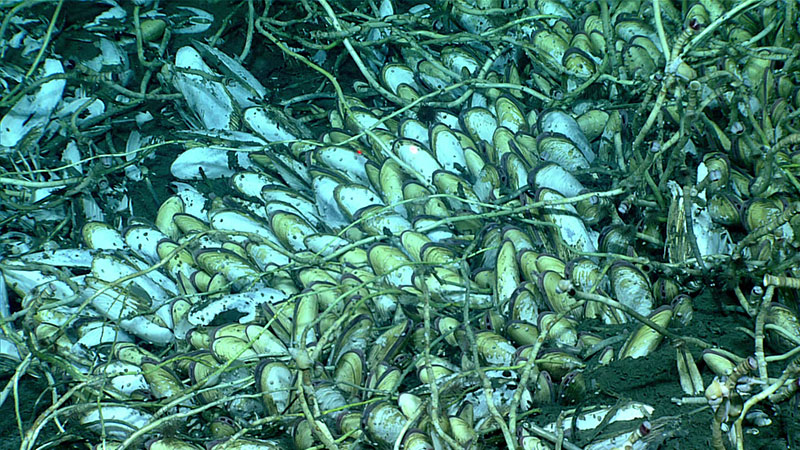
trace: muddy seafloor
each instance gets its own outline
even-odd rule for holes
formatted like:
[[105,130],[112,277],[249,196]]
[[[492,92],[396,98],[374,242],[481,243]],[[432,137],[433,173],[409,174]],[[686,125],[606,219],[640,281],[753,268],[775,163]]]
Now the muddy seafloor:
[[[642,358],[614,361],[605,366],[598,365],[597,356],[589,360],[585,372],[587,391],[584,397],[571,404],[539,405],[527,419],[540,426],[554,422],[563,410],[586,408],[593,405],[611,405],[630,400],[645,403],[656,408],[650,420],[659,438],[653,439],[648,449],[711,449],[711,411],[707,406],[695,404],[678,405],[674,400],[684,396],[678,378],[675,348],[665,339],[654,353]],[[723,289],[710,287],[693,296],[694,314],[692,321],[684,327],[675,319],[669,328],[677,334],[696,338],[744,357],[753,353],[753,339],[739,328],[750,328],[743,312],[736,312],[734,302]],[[757,429],[747,428],[746,449],[800,449],[800,417],[797,396],[774,409],[764,410],[772,418],[772,425]],[[149,161],[151,190],[145,182],[128,183],[134,217],[154,218],[158,205],[172,193],[169,165],[177,153],[165,146],[156,152],[155,158]],[[20,380],[18,402],[24,430],[28,429],[36,417],[49,406],[51,397],[45,380],[27,376]],[[3,406],[0,413],[6,420],[0,421],[0,450],[20,448],[14,401],[10,399]],[[55,448],[82,448],[80,432],[73,427],[68,434],[58,434],[51,421],[42,431],[39,443],[63,439]],[[629,333],[638,323],[630,323],[624,326],[609,326],[595,321],[582,321],[580,331],[593,333],[603,338]],[[223,196],[229,193],[227,180],[204,180],[195,184],[198,189],[211,196]],[[602,429],[569,436],[570,441],[582,447],[594,437],[608,431]],[[691,348],[707,387],[713,376],[700,357],[701,349]],[[497,435],[489,435],[485,441],[487,448],[504,448],[502,441]],[[770,375],[777,376],[783,370],[784,364],[770,365]],[[616,354],[624,341],[620,341],[613,346]],[[125,215],[123,221],[131,219]]]
[[[650,420],[660,437],[652,440],[651,449],[711,449],[711,411],[707,406],[695,404],[679,405],[673,400],[684,396],[679,383],[674,348],[666,339],[656,351],[644,358],[615,361],[606,366],[598,366],[596,357],[589,361],[585,373],[588,387],[586,395],[573,404],[542,406],[527,418],[541,427],[554,421],[564,409],[579,409],[597,404],[612,405],[618,402],[633,400],[653,406],[655,410]],[[723,288],[708,288],[693,298],[695,310],[693,320],[686,327],[673,320],[671,330],[680,335],[695,337],[744,357],[753,353],[753,339],[738,328],[750,326],[741,312],[723,313],[724,305],[733,306],[734,302]],[[45,411],[51,402],[50,388],[43,378],[27,375],[20,380],[17,398],[13,393],[0,409],[0,450],[19,448],[20,440],[17,414],[21,419],[23,432],[27,431],[37,417]],[[322,77],[288,60],[273,47],[257,46],[249,60],[253,72],[269,88],[274,102],[303,93],[311,86],[319,86]],[[156,150],[153,158],[147,161],[149,187],[146,182],[126,182],[134,216],[152,220],[160,204],[173,193],[169,165],[181,149],[167,146]],[[800,449],[800,415],[798,401],[798,396],[766,412],[772,420],[772,424],[758,429],[748,428],[745,436],[747,449]],[[87,448],[78,429],[72,428],[62,435],[51,422],[42,431],[37,443],[57,443],[50,448]],[[604,338],[631,331],[636,323],[611,328],[598,323],[583,322],[580,330],[594,333]],[[228,188],[225,180],[203,180],[195,185],[202,192],[214,195],[226,195]],[[702,349],[691,348],[707,386],[713,376],[699,358]],[[583,447],[595,433],[585,433],[569,437],[572,443]],[[486,437],[487,448],[503,448],[497,434]],[[169,138],[172,129],[150,129],[149,133]],[[777,376],[783,368],[781,364],[770,365],[770,375]],[[241,48],[242,43],[231,37],[226,44],[233,49]],[[159,127],[163,122],[158,117],[147,127]],[[118,145],[124,145],[125,132],[120,132]],[[352,82],[341,78],[342,86],[351,86]],[[125,224],[130,217],[125,213],[121,218]],[[4,386],[10,379],[6,376],[0,380]],[[338,76],[349,73],[346,65]],[[60,385],[57,392],[63,393],[65,389]],[[181,43],[175,42],[172,47],[178,48]],[[623,343],[615,344],[616,352]]]
[[[642,358],[614,361],[605,366],[598,365],[596,357],[588,361],[586,372],[587,394],[580,400],[571,404],[540,406],[528,419],[541,426],[554,422],[562,411],[601,404],[608,405],[631,400],[651,405],[655,409],[650,421],[661,438],[653,440],[648,449],[678,450],[711,448],[711,411],[707,406],[693,404],[679,405],[673,400],[684,396],[679,383],[674,348],[665,340],[654,353]],[[670,330],[681,335],[695,337],[741,355],[750,354],[752,342],[748,335],[735,329],[746,324],[734,314],[728,315],[720,313],[718,301],[713,298],[721,293],[707,290],[694,298],[695,311],[693,320],[686,326],[671,326]],[[745,449],[800,449],[800,406],[797,396],[792,400],[782,403],[778,408],[765,410],[772,420],[772,425],[760,428],[747,428]],[[51,400],[47,383],[44,379],[27,376],[20,379],[18,403],[23,429],[27,431],[37,416],[45,411]],[[13,395],[0,409],[0,437],[0,450],[18,449],[20,442]],[[51,421],[42,431],[39,442],[64,440],[54,448],[82,448],[80,432],[71,427],[68,434],[58,434]],[[610,327],[585,321],[581,331],[590,331],[605,338],[621,333],[627,333],[635,325]],[[584,432],[572,437],[569,441],[582,447],[597,433],[601,434],[610,430],[599,429],[592,432]],[[700,360],[698,364],[706,386],[712,380],[711,372]],[[778,374],[783,366],[770,366],[771,374]],[[693,354],[698,357],[701,350],[692,348]],[[10,379],[6,377],[0,380],[5,385]],[[501,441],[497,439],[497,448],[503,448]],[[615,350],[619,350],[621,342],[615,345]]]
[[[694,404],[679,405],[673,400],[684,397],[678,378],[675,348],[665,339],[654,353],[642,358],[614,361],[606,366],[598,365],[596,356],[588,361],[586,370],[587,394],[576,403],[541,406],[528,419],[541,426],[554,422],[562,411],[601,404],[610,406],[630,399],[653,406],[655,410],[650,420],[663,439],[654,439],[649,449],[711,449],[711,411],[707,406]],[[742,312],[721,312],[735,309],[733,299],[722,289],[709,287],[693,297],[694,317],[685,327],[674,319],[669,329],[677,334],[694,337],[744,357],[753,353],[753,339],[739,328],[750,328]],[[171,184],[174,180],[169,173],[169,167],[177,152],[168,146],[157,150],[154,158],[148,161],[150,188],[144,182],[128,183],[133,216],[149,218],[154,217],[159,204],[172,194]],[[772,425],[758,429],[749,428],[746,433],[746,449],[800,449],[800,417],[797,397],[765,412],[772,418]],[[19,409],[25,431],[49,405],[51,397],[46,380],[25,376],[19,382]],[[0,437],[0,450],[19,448],[19,434],[13,398],[9,398],[0,410]],[[622,333],[629,333],[638,323],[630,323],[624,326],[608,326],[599,322],[585,321],[580,324],[580,331],[590,332],[606,338]],[[195,185],[199,190],[212,196],[223,196],[229,193],[228,180],[202,180]],[[81,448],[79,431],[72,428],[70,433],[59,435],[64,441],[55,448]],[[713,376],[700,359],[701,349],[691,348],[707,387]],[[38,443],[51,441],[59,437],[52,422],[42,430]],[[589,432],[572,437],[570,441],[580,446],[587,445],[595,433]],[[770,375],[779,376],[784,364],[770,365]],[[504,448],[499,436],[492,435],[486,443],[496,442],[496,448]],[[621,341],[614,345],[616,354],[622,345]],[[126,221],[131,218],[125,215],[120,218]],[[9,378],[2,378],[0,382],[7,383]]]

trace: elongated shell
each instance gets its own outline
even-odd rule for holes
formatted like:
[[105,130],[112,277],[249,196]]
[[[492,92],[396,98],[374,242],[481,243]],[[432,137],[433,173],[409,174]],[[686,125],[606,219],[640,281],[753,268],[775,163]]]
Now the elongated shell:
[[[620,360],[629,357],[636,359],[647,355],[658,347],[664,336],[660,333],[646,325],[642,324],[628,338],[620,351],[618,358]],[[670,306],[664,306],[654,311],[648,318],[661,327],[666,327],[671,319],[673,314]]]
[[[182,93],[190,108],[208,130],[228,130],[236,128],[239,119],[232,98],[223,84],[200,75],[183,72],[175,72],[175,87]],[[175,67],[190,69],[208,74],[214,79],[218,76],[203,60],[199,53],[193,47],[185,46],[178,50],[175,57]]]
[[536,197],[538,201],[551,203],[543,208],[543,215],[545,219],[553,223],[557,226],[557,232],[561,239],[568,247],[581,252],[596,252],[596,236],[590,235],[584,222],[581,220],[573,206],[569,204],[552,204],[564,199],[564,196],[553,190],[545,188],[539,190]]
[[361,421],[362,430],[373,440],[385,446],[391,446],[398,438],[407,420],[400,410],[387,401],[380,401],[368,405],[364,410]]
[[268,359],[264,359],[257,366],[255,372],[255,379],[257,388],[262,395],[262,400],[269,414],[274,415],[285,413],[290,402],[294,377],[293,373],[285,363]]
[[616,262],[609,270],[613,290],[618,301],[632,308],[637,312],[643,315],[648,315],[653,309],[655,302],[649,281],[645,275],[637,268],[629,263],[623,262]]

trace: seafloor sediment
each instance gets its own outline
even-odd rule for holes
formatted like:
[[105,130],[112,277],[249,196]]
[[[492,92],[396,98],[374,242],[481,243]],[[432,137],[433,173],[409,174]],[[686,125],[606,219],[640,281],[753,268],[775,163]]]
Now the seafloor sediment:
[[135,1],[0,1],[0,353],[5,387],[1,395],[3,448],[298,449],[687,449],[800,448],[797,416],[800,333],[798,310],[800,227],[798,1],[500,1]]

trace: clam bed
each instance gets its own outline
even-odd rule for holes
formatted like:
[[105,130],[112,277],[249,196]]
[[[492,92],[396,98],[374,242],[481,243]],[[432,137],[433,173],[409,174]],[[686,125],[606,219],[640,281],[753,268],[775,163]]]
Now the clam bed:
[[2,4],[3,22],[0,239],[4,325],[0,348],[8,381],[3,407],[20,421],[21,448],[416,448],[759,448],[767,444],[793,448],[799,444],[796,415],[800,329],[797,317],[798,174],[796,3],[762,2],[675,4],[670,2],[568,3],[541,0],[528,2],[471,1],[446,4],[236,2],[118,5],[111,1]]

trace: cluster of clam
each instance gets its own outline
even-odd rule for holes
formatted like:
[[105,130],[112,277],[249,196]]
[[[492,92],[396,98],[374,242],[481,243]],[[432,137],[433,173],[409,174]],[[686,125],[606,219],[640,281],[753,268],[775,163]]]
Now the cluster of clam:
[[[703,64],[703,57],[680,53],[689,39],[723,16],[724,8],[709,0],[682,13],[662,2],[663,27],[677,32],[667,41],[649,21],[651,2],[620,2],[605,13],[592,4],[580,17],[558,0],[538,0],[511,17],[525,17],[502,42],[520,50],[491,52],[485,37],[512,20],[487,12],[503,7],[501,1],[477,1],[449,10],[450,20],[477,37],[467,46],[414,44],[383,35],[397,50],[388,61],[382,52],[361,50],[377,84],[356,84],[353,95],[339,95],[320,139],[276,107],[263,105],[268,89],[236,58],[200,41],[180,48],[155,76],[165,91],[179,93],[182,100],[165,105],[187,124],[185,150],[172,162],[173,192],[152,218],[130,218],[114,226],[97,214],[81,227],[82,243],[29,253],[25,244],[0,262],[5,283],[20,296],[29,340],[72,380],[72,418],[106,449],[148,444],[149,449],[296,448],[481,448],[486,434],[509,447],[541,449],[576,431],[616,422],[615,433],[596,436],[586,449],[645,448],[654,408],[647,404],[587,405],[546,426],[527,413],[538,406],[580,404],[592,386],[585,378],[586,366],[645,356],[657,348],[669,330],[692,321],[692,300],[680,286],[708,264],[740,259],[760,276],[793,255],[800,240],[792,128],[799,99],[794,79],[773,76],[767,60],[752,52],[714,68]],[[729,414],[731,401],[749,398],[755,361],[720,349],[707,350],[701,359],[719,378],[705,387],[692,352],[681,342],[676,359],[682,390]],[[665,98],[663,125],[677,131],[641,156],[629,124],[642,121],[606,100],[618,94]],[[766,337],[775,352],[796,347],[800,324],[791,306],[775,302],[765,308]],[[766,6],[759,16],[736,17],[724,38],[733,45],[755,40],[757,21],[776,17]],[[29,111],[29,123],[46,125],[57,105],[19,104],[3,123]],[[630,326],[626,337],[579,333],[583,322]],[[440,31],[444,25],[422,4],[407,12],[415,24]],[[159,140],[134,130],[125,148],[130,154]],[[755,318],[761,297],[756,288],[740,307]],[[668,66],[661,95],[655,77],[641,94],[633,88]],[[227,179],[226,190],[209,194],[197,181]],[[59,77],[43,84],[37,95],[65,88]],[[58,60],[47,59],[43,76],[65,72]],[[388,20],[396,12],[385,0],[377,17]],[[719,124],[718,111],[747,118]],[[715,422],[716,431],[735,416]]]

